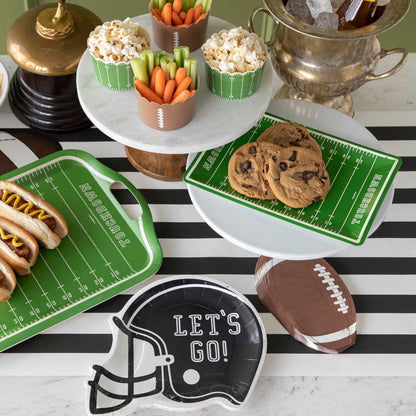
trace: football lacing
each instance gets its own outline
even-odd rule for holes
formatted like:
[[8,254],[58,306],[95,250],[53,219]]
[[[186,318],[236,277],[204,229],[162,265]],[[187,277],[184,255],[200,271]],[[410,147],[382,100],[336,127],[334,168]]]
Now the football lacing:
[[348,313],[349,306],[346,303],[346,299],[342,296],[343,292],[339,290],[339,285],[334,284],[334,279],[331,275],[331,273],[327,271],[325,267],[320,265],[321,264],[316,264],[313,270],[319,272],[318,275],[319,277],[323,277],[322,283],[328,284],[327,291],[333,291],[333,294],[330,295],[331,298],[337,298],[333,303],[338,306],[337,311],[344,314]]
[[164,114],[162,109],[158,109],[157,112],[157,122],[159,127],[163,129],[164,127]]
[[174,32],[173,35],[173,44],[174,48],[178,47],[179,45],[179,34],[178,32]]

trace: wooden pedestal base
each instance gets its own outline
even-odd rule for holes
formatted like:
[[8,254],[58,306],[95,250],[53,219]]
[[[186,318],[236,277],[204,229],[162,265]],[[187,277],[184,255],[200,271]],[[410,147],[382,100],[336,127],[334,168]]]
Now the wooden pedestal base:
[[166,181],[181,181],[186,168],[186,165],[188,154],[163,154],[144,151],[125,146],[125,152],[130,163],[138,170],[146,175],[155,179]]

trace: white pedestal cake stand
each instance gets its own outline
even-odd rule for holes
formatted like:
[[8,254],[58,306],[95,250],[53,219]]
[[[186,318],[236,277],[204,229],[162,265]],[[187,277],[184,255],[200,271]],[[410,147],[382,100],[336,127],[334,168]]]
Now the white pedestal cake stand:
[[[138,107],[134,90],[116,91],[108,89],[100,84],[95,78],[92,61],[87,50],[82,57],[77,72],[77,86],[80,103],[84,111],[97,128],[113,139],[125,145],[126,153],[130,161],[137,169],[150,176],[165,180],[180,180],[186,165],[187,154],[217,147],[233,140],[247,131],[262,117],[277,89],[277,77],[269,60],[266,62],[260,87],[258,91],[250,97],[242,100],[228,101],[220,98],[210,92],[205,82],[205,70],[202,50],[198,49],[190,54],[198,60],[197,71],[201,80],[195,116],[189,124],[177,130],[169,131],[161,131],[153,129],[143,123],[138,114]],[[231,24],[221,19],[210,16],[208,25],[207,36],[224,29],[232,28]],[[149,13],[132,19],[146,29],[152,37],[151,19]],[[152,40],[151,50],[159,49]]]

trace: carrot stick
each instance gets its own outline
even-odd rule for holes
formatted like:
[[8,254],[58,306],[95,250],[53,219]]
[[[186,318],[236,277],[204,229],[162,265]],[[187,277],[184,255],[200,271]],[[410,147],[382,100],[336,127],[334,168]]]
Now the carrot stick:
[[161,16],[162,20],[165,24],[169,26],[172,25],[172,15],[171,17],[172,11],[172,3],[167,2],[164,6],[162,10]]
[[159,66],[155,66],[152,73],[150,81],[150,86],[149,84],[150,89],[154,91],[155,89],[155,87],[156,75],[159,70],[161,70],[163,69]]
[[196,90],[195,89],[191,89],[193,90],[190,90],[190,95],[191,97],[195,94]]
[[136,80],[135,79],[134,84],[138,92],[139,92],[141,96],[151,101],[155,102],[159,104],[163,104],[163,102],[161,98],[142,82],[140,80]]
[[179,85],[182,80],[186,77],[186,72],[185,68],[181,67],[177,69],[175,76],[175,80],[177,85]]
[[166,103],[170,103],[172,99],[174,91],[176,87],[176,83],[174,79],[170,79],[166,84],[163,96],[163,102]]
[[182,22],[186,17],[186,13],[185,11],[181,11],[179,14],[180,18],[181,16]]
[[203,19],[207,16],[207,13],[202,13],[194,23],[196,23]]
[[191,94],[189,90],[184,90],[175,98],[174,98],[171,102],[172,105],[178,102],[180,102],[184,101],[188,98],[189,98]]
[[165,89],[166,81],[165,74],[163,70],[161,70],[157,72],[155,79],[155,88],[154,90],[157,95],[161,98],[163,97],[164,89]]
[[174,99],[183,91],[188,89],[190,85],[191,81],[191,78],[189,77],[185,77],[180,83],[177,87],[173,96],[173,100]]
[[195,9],[194,13],[193,22],[195,23],[202,13],[203,9],[201,4],[198,5],[194,7],[196,8],[193,9]]
[[156,8],[151,8],[153,9],[150,9],[152,15],[156,17],[159,20],[161,20],[161,10],[160,10]]
[[174,0],[173,2],[172,9],[178,14],[179,14],[182,8],[182,0]]
[[184,24],[180,24],[178,25],[174,25],[175,28],[188,27],[188,26]]
[[187,12],[186,17],[184,20],[184,24],[187,25],[189,25],[193,23],[193,19],[195,10],[194,8],[190,8]]
[[172,25],[178,26],[176,25],[181,25],[183,24],[183,20],[181,19],[179,15],[176,11],[172,10]]

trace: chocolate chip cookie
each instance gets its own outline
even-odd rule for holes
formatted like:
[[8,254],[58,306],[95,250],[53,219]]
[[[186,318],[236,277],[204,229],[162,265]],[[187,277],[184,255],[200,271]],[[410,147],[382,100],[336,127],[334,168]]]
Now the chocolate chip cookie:
[[265,176],[273,193],[280,201],[289,206],[295,208],[302,208],[325,198],[330,188],[330,180],[323,161],[321,157],[315,152],[309,149],[292,146],[292,147],[281,148],[266,161],[265,168]]
[[270,143],[265,143],[251,142],[243,145],[236,150],[230,159],[228,166],[228,176],[231,187],[238,192],[252,198],[265,199],[275,199],[276,197],[273,193],[268,183],[268,179],[265,176],[265,162],[274,154],[279,151],[279,147]]
[[257,139],[258,142],[269,142],[284,147],[296,146],[312,150],[319,154],[321,157],[321,150],[319,145],[311,135],[307,129],[299,125],[291,123],[278,123],[266,129]]

